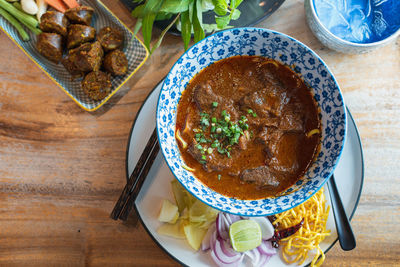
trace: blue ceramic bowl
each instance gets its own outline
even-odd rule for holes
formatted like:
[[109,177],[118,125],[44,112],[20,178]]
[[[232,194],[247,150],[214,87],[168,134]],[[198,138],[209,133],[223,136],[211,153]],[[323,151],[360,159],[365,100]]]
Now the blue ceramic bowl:
[[[255,28],[237,28],[216,33],[194,45],[177,61],[170,71],[163,84],[158,101],[156,117],[158,137],[162,152],[169,167],[175,176],[186,189],[203,202],[217,209],[231,213],[246,216],[257,216],[274,214],[284,211],[302,203],[309,198],[321,188],[333,172],[339,160],[344,144],[346,129],[346,117],[344,101],[338,85],[330,71],[325,64],[315,53],[302,43],[284,34],[265,29]],[[322,135],[319,154],[306,173],[298,182],[277,197],[253,200],[241,200],[225,196],[207,187],[190,172],[182,167],[183,161],[180,154],[175,137],[176,111],[182,93],[192,78],[199,72],[211,64],[219,60],[238,55],[256,55],[271,58],[289,66],[295,71],[300,74],[311,89],[316,102],[318,103],[322,127]]]
[[400,34],[400,0],[346,0],[342,1],[324,0],[305,0],[304,2],[307,21],[314,35],[326,46],[339,52],[352,54],[365,53],[388,44],[396,39]]

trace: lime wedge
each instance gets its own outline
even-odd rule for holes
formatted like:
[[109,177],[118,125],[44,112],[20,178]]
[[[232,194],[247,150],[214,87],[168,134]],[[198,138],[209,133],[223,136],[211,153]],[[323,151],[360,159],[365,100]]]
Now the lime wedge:
[[235,222],[230,226],[229,231],[230,238],[233,249],[239,252],[243,252],[254,249],[260,245],[262,241],[262,232],[260,227],[258,223],[252,220],[240,220]]

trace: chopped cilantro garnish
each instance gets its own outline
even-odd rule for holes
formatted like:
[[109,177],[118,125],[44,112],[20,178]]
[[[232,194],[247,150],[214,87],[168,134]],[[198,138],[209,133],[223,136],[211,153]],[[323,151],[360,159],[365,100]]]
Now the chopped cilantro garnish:
[[[249,125],[245,122],[249,121],[243,114],[238,121],[231,120],[231,115],[226,110],[222,110],[220,117],[212,117],[208,114],[204,112],[200,112],[200,126],[195,132],[195,138],[197,142],[197,147],[200,151],[202,156],[199,162],[201,163],[207,159],[205,155],[215,153],[215,151],[221,154],[225,154],[226,156],[231,157],[231,152],[232,148],[239,143],[240,136],[244,135],[244,131],[249,129]],[[247,113],[253,116],[255,115],[254,111],[248,108]],[[212,107],[217,107],[219,102],[212,102]]]

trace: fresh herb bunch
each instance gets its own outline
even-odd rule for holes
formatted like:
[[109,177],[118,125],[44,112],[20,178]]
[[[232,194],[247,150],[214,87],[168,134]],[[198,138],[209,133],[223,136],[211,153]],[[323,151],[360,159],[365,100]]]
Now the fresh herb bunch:
[[[141,28],[145,46],[152,53],[160,45],[165,34],[175,24],[181,32],[185,50],[187,50],[190,42],[192,33],[194,38],[194,43],[202,40],[205,36],[205,31],[209,31],[220,30],[228,28],[229,21],[239,19],[240,12],[237,8],[243,0],[144,0],[134,0],[132,1],[139,4],[132,12],[132,16],[138,19],[134,29],[135,36]],[[163,30],[156,43],[150,49],[150,43],[154,21],[174,18],[169,25]],[[213,9],[215,15],[215,24],[204,24],[202,20],[202,13]]]

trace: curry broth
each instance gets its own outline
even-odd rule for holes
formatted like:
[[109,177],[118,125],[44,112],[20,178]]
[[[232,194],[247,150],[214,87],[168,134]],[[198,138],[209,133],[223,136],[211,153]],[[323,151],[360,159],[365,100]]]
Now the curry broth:
[[[244,115],[247,119],[248,129],[242,128],[243,134],[246,144],[244,149],[237,144],[229,145],[229,157],[225,154],[220,154],[214,147],[212,153],[202,152],[202,157],[207,159],[203,161],[191,151],[196,151],[196,149],[184,147],[178,139],[179,148],[183,159],[186,165],[194,170],[192,174],[212,189],[224,195],[241,199],[257,199],[276,195],[292,185],[303,175],[314,158],[316,154],[321,134],[315,134],[307,138],[307,133],[314,129],[320,130],[320,123],[316,104],[309,90],[301,78],[287,67],[269,59],[255,56],[238,56],[221,60],[209,66],[195,76],[182,94],[177,111],[176,130],[187,143],[196,147],[200,144],[211,149],[210,142],[202,144],[195,141],[198,135],[194,130],[205,129],[203,132],[206,139],[212,143],[214,135],[210,132],[211,126],[205,128],[200,122],[205,114],[210,113],[210,118],[224,119],[220,116],[221,110],[231,108],[230,123],[237,123]],[[299,116],[293,112],[288,115],[276,115],[274,110],[268,112],[255,106],[255,111],[249,115],[249,108],[245,108],[246,99],[251,99],[257,92],[261,92],[267,108],[277,106],[273,100],[277,99],[285,104],[280,108],[284,111],[293,106],[297,113],[301,112],[302,124],[300,129],[281,131],[280,128],[287,116]],[[266,168],[275,167],[270,171],[274,174],[272,186],[263,184],[259,181],[251,182],[245,179],[245,170],[255,170],[261,166]],[[208,109],[200,102],[207,98],[196,98],[200,86],[206,87],[215,99],[219,99],[218,106]],[[261,144],[259,137],[265,129],[269,129],[281,135],[271,151],[271,144],[265,142]],[[218,165],[209,167],[208,159],[213,157],[229,163],[222,168]],[[272,122],[275,126],[265,126],[264,119]],[[295,166],[294,171],[288,173],[286,168],[293,169],[291,165]],[[274,95],[274,90],[278,90],[279,98]]]

